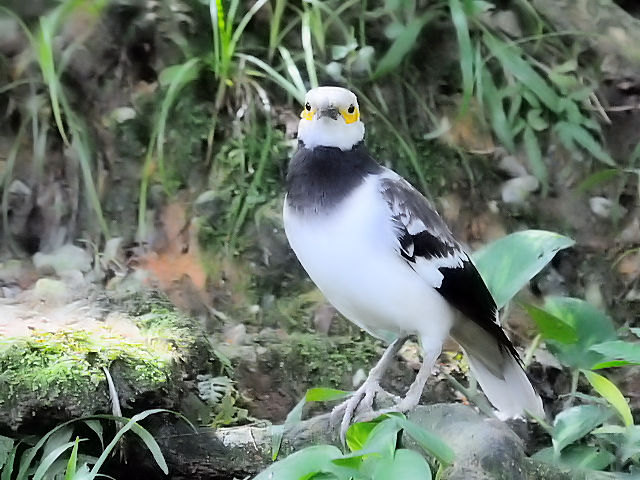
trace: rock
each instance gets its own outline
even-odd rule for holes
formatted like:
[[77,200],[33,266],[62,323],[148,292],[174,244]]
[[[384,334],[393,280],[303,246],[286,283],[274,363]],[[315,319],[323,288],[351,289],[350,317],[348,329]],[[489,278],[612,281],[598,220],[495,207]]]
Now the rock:
[[536,177],[529,175],[525,175],[508,180],[503,185],[501,191],[501,196],[504,203],[517,204],[523,203],[532,192],[536,191],[539,187],[539,182]]
[[506,155],[499,161],[498,168],[507,174],[512,177],[518,177],[527,176],[528,172],[524,166],[515,156],[511,155]]
[[592,213],[601,218],[610,218],[612,211],[614,208],[614,202],[607,198],[603,197],[593,197],[589,199],[589,205]]
[[26,47],[28,43],[26,36],[15,19],[8,17],[0,18],[0,54],[9,57],[16,55]]
[[92,266],[92,257],[86,251],[81,248],[71,244],[66,244],[51,253],[47,254],[39,252],[33,256],[33,263],[39,273],[54,273],[60,276],[64,271],[77,270],[84,273],[90,271]]
[[61,306],[71,301],[73,296],[72,293],[63,281],[47,278],[40,278],[35,284],[30,293],[33,300],[39,301],[49,305],[56,305]]
[[[587,476],[583,472],[565,470],[533,460],[525,455],[522,441],[505,423],[484,417],[471,408],[460,404],[438,404],[418,407],[407,415],[410,420],[435,434],[447,443],[455,452],[455,463],[443,471],[442,480],[586,480]],[[201,478],[239,478],[252,477],[271,463],[272,434],[268,426],[245,426],[219,429],[201,428],[195,433],[183,423],[164,424],[152,432],[159,444],[168,462],[172,479]],[[329,415],[322,415],[294,425],[285,431],[280,452],[280,459],[307,446],[327,443],[339,445],[337,430],[329,427]],[[421,452],[421,448],[405,435],[402,440],[405,447]]]

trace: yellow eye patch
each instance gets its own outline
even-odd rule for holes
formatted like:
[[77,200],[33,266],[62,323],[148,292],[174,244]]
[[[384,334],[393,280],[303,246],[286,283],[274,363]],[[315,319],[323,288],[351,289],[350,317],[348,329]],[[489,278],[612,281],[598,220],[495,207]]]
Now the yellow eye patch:
[[301,118],[307,120],[312,120],[314,115],[315,115],[316,110],[315,108],[309,109],[306,108],[306,105],[300,115]]
[[344,119],[346,124],[354,123],[355,122],[359,120],[359,112],[358,108],[354,106],[350,106],[349,108],[341,109],[340,108],[340,112]]

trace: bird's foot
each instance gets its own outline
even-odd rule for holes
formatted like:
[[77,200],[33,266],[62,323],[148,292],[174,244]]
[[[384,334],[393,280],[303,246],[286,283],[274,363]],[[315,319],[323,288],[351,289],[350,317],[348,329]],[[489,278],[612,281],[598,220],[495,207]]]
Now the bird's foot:
[[[335,407],[331,412],[330,425],[334,426],[340,423],[340,439],[344,445],[347,431],[353,419],[360,421],[360,418],[365,416],[369,413],[374,412],[373,407],[373,403],[378,395],[382,395],[392,399],[395,403],[401,400],[397,397],[389,393],[382,389],[376,380],[367,379],[354,393],[351,397]],[[371,417],[376,419],[377,416]]]

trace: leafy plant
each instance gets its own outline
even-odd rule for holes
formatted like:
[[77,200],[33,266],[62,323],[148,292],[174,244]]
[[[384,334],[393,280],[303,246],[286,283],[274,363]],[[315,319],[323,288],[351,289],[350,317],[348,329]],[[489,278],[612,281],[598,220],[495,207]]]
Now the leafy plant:
[[[333,445],[318,445],[305,448],[274,464],[257,476],[256,480],[275,478],[286,480],[299,480],[320,477],[338,480],[359,479],[384,479],[402,475],[414,479],[431,479],[431,468],[423,456],[415,451],[399,447],[400,436],[403,431],[420,445],[425,452],[437,460],[440,471],[454,461],[453,451],[437,437],[408,420],[402,414],[386,414],[373,421],[353,424],[347,432],[346,441],[348,452],[344,453]],[[331,392],[324,392],[324,389],[316,389],[315,393],[319,398],[332,397]]]
[[[459,61],[462,74],[463,94],[461,114],[465,113],[474,92],[480,105],[484,106],[490,124],[496,136],[509,151],[515,152],[521,145],[526,153],[531,171],[540,181],[543,187],[543,194],[548,188],[548,170],[541,147],[540,136],[552,134],[571,151],[578,151],[579,147],[601,162],[611,167],[617,166],[613,160],[597,139],[601,129],[589,111],[589,102],[598,102],[594,95],[594,88],[579,74],[577,61],[560,58],[557,65],[545,64],[538,52],[545,46],[540,44],[542,23],[533,9],[526,9],[533,23],[538,25],[536,34],[517,42],[510,39],[504,34],[493,30],[481,17],[494,7],[491,3],[479,0],[448,0],[449,6],[459,45]],[[526,49],[526,42],[539,41],[531,52]]]
[[[178,414],[162,409],[150,409],[135,415],[131,419],[109,415],[96,415],[68,421],[57,426],[44,435],[30,448],[23,442],[0,436],[0,466],[2,480],[25,480],[29,478],[35,480],[64,476],[65,480],[92,480],[104,474],[99,473],[108,457],[118,445],[121,438],[130,431],[137,435],[151,453],[156,463],[166,476],[168,472],[168,467],[158,444],[150,432],[138,423],[151,415],[163,413],[171,413],[179,416],[193,427],[185,418]],[[88,439],[77,436],[72,440],[74,431],[78,426],[88,427],[97,437],[101,446],[101,452],[98,457],[80,452],[80,445]],[[103,421],[113,421],[120,426],[108,444],[104,447]]]

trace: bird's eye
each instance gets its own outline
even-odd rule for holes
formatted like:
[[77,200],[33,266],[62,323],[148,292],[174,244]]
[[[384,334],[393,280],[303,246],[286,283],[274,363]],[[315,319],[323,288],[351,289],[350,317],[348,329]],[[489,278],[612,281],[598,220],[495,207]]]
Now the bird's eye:
[[349,114],[353,114],[355,110],[355,107],[352,103],[352,105],[350,105],[347,111]]
[[308,111],[311,111],[311,107],[312,108],[309,102],[308,101],[305,105],[305,109]]

